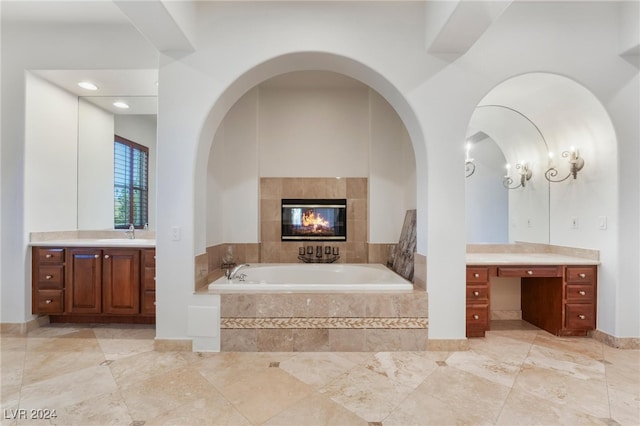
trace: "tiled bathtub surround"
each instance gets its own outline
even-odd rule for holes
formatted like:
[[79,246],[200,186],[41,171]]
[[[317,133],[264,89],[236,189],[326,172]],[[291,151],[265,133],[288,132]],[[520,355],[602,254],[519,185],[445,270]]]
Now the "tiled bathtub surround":
[[311,352],[334,351],[378,351],[426,350],[428,326],[428,308],[427,295],[424,291],[401,293],[293,293],[259,294],[221,294],[221,351],[294,351]]

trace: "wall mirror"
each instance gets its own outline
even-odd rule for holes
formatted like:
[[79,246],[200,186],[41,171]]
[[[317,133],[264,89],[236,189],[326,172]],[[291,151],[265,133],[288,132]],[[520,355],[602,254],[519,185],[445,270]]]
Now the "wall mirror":
[[[150,230],[155,228],[155,180],[158,74],[157,70],[106,70],[40,70],[35,73],[53,84],[77,96],[78,100],[77,179],[77,229],[84,230],[107,229],[113,228],[114,200],[113,177],[113,135],[117,134],[149,148],[149,185],[148,214]],[[86,90],[77,84],[82,81],[89,81],[97,86],[97,90]],[[129,108],[118,108],[113,104],[117,102],[124,102]]]
[[[543,176],[548,165],[546,161],[548,149],[545,139],[536,124],[520,111],[506,104],[495,103],[495,95],[488,103],[486,97],[476,108],[471,118],[467,133],[467,145],[468,155],[473,161],[474,171],[466,180],[466,197],[467,239],[468,243],[506,243],[518,241],[540,243],[549,243],[549,184]],[[530,179],[524,179],[524,186],[519,185],[525,165],[532,175]],[[504,186],[506,176],[513,180],[509,189]]]

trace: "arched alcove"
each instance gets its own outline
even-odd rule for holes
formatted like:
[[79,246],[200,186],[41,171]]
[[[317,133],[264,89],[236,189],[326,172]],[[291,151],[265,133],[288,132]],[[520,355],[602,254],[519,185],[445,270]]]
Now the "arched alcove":
[[[283,55],[264,62],[248,70],[237,78],[216,100],[206,118],[198,139],[197,154],[195,160],[194,189],[195,187],[194,223],[195,229],[206,230],[206,185],[201,184],[207,180],[207,170],[210,150],[216,134],[225,116],[241,97],[254,87],[272,77],[296,71],[328,71],[344,75],[360,82],[369,87],[387,101],[398,115],[405,128],[412,146],[416,165],[416,188],[421,183],[426,188],[426,150],[422,130],[411,107],[400,91],[380,73],[351,58],[320,52],[301,52]],[[203,252],[206,247],[206,233],[202,233],[194,240],[196,253]],[[416,193],[416,203],[418,211],[426,204],[426,193]],[[426,208],[423,208],[422,215],[426,218]]]

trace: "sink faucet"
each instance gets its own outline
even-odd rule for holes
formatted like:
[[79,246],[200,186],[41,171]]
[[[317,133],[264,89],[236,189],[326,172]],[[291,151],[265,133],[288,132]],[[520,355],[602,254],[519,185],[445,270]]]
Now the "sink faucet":
[[129,239],[135,239],[135,228],[133,224],[130,224],[128,230],[124,233],[127,234]]
[[246,264],[242,264],[235,266],[232,270],[228,270],[225,274],[228,279],[231,280],[235,278],[239,278],[242,280],[244,277],[244,273],[239,276],[237,276],[237,274],[241,268],[250,266],[249,264],[245,263]]

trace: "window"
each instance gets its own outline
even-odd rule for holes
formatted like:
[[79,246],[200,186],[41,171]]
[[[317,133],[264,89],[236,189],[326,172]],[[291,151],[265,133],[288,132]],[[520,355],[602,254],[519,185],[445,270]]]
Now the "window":
[[148,148],[126,139],[115,135],[114,140],[114,227],[118,229],[127,228],[132,224],[137,228],[143,228],[148,222]]

